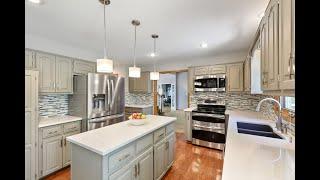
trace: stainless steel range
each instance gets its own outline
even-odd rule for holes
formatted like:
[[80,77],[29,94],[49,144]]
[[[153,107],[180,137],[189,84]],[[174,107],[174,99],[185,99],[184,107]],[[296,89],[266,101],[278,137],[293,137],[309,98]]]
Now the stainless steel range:
[[196,109],[192,111],[192,144],[209,147],[215,149],[224,150],[225,146],[226,118],[225,113],[226,107],[224,102],[220,102],[215,100],[205,100],[204,103],[198,104]]

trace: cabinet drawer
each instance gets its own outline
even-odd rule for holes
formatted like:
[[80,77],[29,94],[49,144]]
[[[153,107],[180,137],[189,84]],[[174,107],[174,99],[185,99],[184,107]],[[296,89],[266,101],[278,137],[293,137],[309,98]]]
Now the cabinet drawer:
[[165,128],[164,127],[160,129],[155,131],[154,134],[154,143],[156,143],[165,137]]
[[121,167],[129,163],[135,156],[135,144],[131,144],[131,145],[125,147],[119,151],[116,152],[109,157],[109,172],[112,173],[117,170]]
[[149,147],[151,147],[153,144],[153,135],[152,133],[143,137],[139,140],[137,141],[136,146],[136,154],[142,153],[141,152]]
[[63,132],[66,133],[67,133],[75,131],[79,131],[80,129],[80,121],[78,121],[69,123],[63,125]]
[[174,123],[172,123],[166,126],[166,135],[167,135],[174,131]]
[[59,135],[63,134],[62,133],[62,129],[61,125],[57,126],[53,126],[49,127],[43,129],[43,133],[42,136],[43,138],[47,138]]

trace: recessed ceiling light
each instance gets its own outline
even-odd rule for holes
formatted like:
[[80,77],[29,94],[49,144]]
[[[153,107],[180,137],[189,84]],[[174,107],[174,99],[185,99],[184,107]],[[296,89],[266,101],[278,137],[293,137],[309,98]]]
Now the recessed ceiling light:
[[200,45],[201,48],[207,48],[208,46],[208,44],[204,42],[203,41]]

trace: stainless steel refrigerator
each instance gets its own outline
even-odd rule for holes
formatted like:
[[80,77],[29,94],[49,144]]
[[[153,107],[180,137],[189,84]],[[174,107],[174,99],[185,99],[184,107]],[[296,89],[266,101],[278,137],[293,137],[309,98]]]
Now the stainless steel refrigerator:
[[95,73],[88,73],[88,75],[74,75],[73,80],[73,86],[74,92],[70,99],[69,108],[69,114],[71,115],[78,116],[83,118],[82,125],[82,131],[86,131],[99,128],[105,126],[120,122],[125,120],[124,110],[125,108],[125,102],[124,98],[125,94],[125,85],[124,78],[116,75],[101,74]]

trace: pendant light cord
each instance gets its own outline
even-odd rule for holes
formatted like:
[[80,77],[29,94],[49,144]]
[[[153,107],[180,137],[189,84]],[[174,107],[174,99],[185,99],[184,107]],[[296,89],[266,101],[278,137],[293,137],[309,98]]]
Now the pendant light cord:
[[[156,55],[156,38],[154,38],[154,55]],[[156,60],[154,58],[154,73],[156,71],[156,67],[155,64]]]
[[106,42],[106,25],[105,14],[106,4],[104,1],[104,58],[107,59],[107,55]]
[[136,24],[135,26],[135,30],[134,43],[134,67],[136,67],[135,60],[136,62]]

